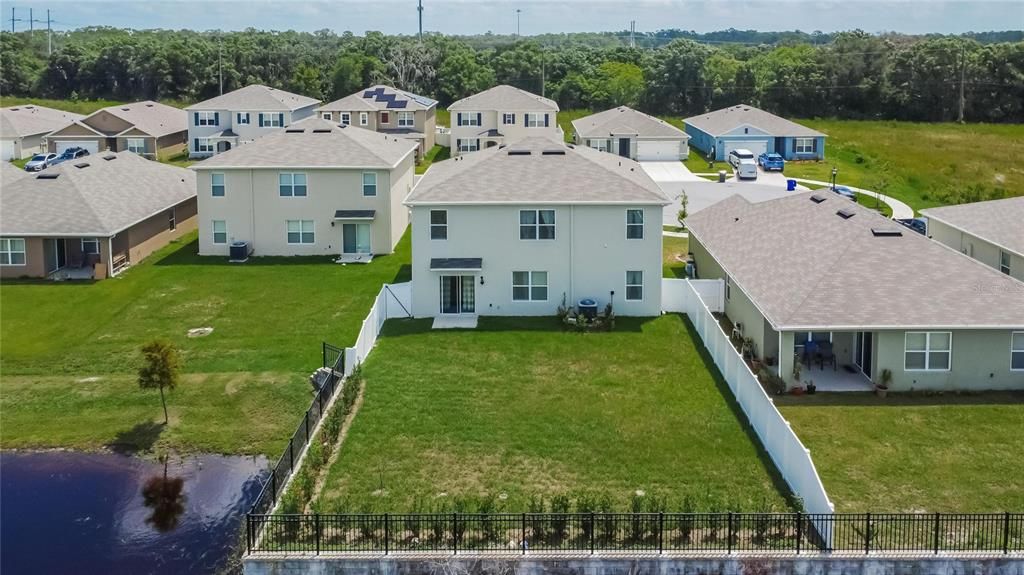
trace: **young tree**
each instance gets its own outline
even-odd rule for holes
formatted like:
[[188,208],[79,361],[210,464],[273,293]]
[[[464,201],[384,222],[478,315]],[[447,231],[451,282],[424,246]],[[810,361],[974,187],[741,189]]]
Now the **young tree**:
[[142,347],[143,365],[139,371],[139,384],[142,389],[159,388],[165,419],[164,423],[168,424],[169,420],[164,392],[165,388],[174,389],[179,381],[180,359],[179,352],[170,343],[160,340],[155,340]]
[[688,215],[687,206],[688,208],[688,197],[684,190],[680,196],[680,204],[681,208],[677,215],[677,220],[681,228],[685,228],[685,220]]

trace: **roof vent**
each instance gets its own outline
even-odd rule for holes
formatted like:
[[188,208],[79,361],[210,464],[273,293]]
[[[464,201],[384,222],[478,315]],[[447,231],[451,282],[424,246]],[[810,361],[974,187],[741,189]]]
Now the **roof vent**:
[[506,146],[506,144],[500,144],[498,147],[499,150],[504,149]]
[[14,107],[10,109],[12,110],[10,111],[17,111],[21,108],[16,107]]
[[510,148],[507,153],[510,156],[526,156],[531,155],[531,151],[529,149],[515,148]]
[[872,228],[871,231],[873,236],[878,237],[899,237],[903,236],[902,231],[896,229],[888,228]]
[[103,159],[107,161],[111,161],[117,159],[117,156],[115,155],[108,155],[103,157]]
[[343,129],[347,127],[349,125],[345,124],[338,124],[339,128]]
[[91,165],[87,162],[83,162],[81,163],[75,164],[75,167],[80,169],[85,168],[90,166]]
[[852,209],[844,208],[837,211],[836,214],[844,219],[848,219],[852,217],[857,214]]
[[122,111],[130,111],[130,108],[126,107],[121,108]]
[[333,131],[330,129],[314,129],[313,128],[312,133],[330,133]]
[[287,133],[302,133],[306,132],[304,128],[289,128],[284,131]]
[[50,180],[57,179],[60,174],[58,171],[53,173],[41,173],[37,175],[37,179]]
[[823,196],[818,194],[815,194],[810,197],[810,200],[818,204],[824,202],[827,198]]
[[542,150],[541,155],[565,155],[565,150],[560,148],[550,148]]
[[145,107],[154,107],[154,104],[150,103],[145,105],[147,106]]

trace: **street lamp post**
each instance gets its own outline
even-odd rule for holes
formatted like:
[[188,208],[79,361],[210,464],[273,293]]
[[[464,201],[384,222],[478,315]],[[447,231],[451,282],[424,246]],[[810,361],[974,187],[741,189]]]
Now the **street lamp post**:
[[836,181],[837,173],[838,171],[836,167],[833,167],[831,171],[831,179],[832,177],[831,184],[832,190],[835,191],[836,187]]

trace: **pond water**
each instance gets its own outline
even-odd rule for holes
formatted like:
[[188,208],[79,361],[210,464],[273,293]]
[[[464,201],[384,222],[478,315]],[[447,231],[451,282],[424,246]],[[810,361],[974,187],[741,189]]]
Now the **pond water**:
[[239,537],[246,511],[257,496],[262,480],[268,475],[266,460],[261,457],[192,456],[184,459],[172,457],[166,462],[145,460],[123,455],[64,452],[0,453],[0,570],[4,575],[26,573],[211,573],[222,569],[238,545],[245,543]]

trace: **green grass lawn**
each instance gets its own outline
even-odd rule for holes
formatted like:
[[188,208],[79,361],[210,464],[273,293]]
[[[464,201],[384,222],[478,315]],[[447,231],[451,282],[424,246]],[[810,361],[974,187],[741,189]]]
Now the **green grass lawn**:
[[[195,233],[162,249],[116,278],[95,282],[4,281],[0,287],[1,335],[0,364],[4,377],[0,385],[4,445],[94,447],[113,442],[116,435],[146,424],[160,412],[157,393],[135,389],[132,377],[138,367],[140,346],[155,337],[169,340],[182,351],[186,383],[168,399],[178,418],[161,436],[165,447],[186,450],[214,448],[246,453],[284,444],[311,396],[305,376],[320,365],[321,341],[343,346],[351,345],[382,283],[408,280],[410,255],[409,236],[404,237],[395,255],[376,257],[371,264],[340,266],[326,257],[294,258],[254,258],[244,265],[228,264],[224,257],[198,257]],[[186,331],[198,327],[213,327],[212,335],[188,339]],[[75,428],[46,439],[56,427],[73,422]],[[84,386],[76,382],[95,377],[100,381]],[[273,417],[262,411],[279,410]]]
[[416,174],[421,174],[425,173],[432,163],[442,161],[448,159],[450,156],[450,148],[438,145],[435,145],[432,149],[426,152],[423,159],[416,167]]
[[864,194],[856,193],[857,201],[860,205],[879,211],[883,216],[891,218],[892,216],[892,208],[887,204],[875,197]]
[[524,511],[531,496],[605,494],[622,510],[636,491],[667,497],[667,506],[678,509],[684,493],[706,502],[709,494],[725,505],[749,508],[785,505],[770,462],[758,446],[705,354],[698,352],[699,341],[682,316],[673,314],[653,319],[619,318],[616,332],[583,334],[563,331],[555,318],[481,318],[478,330],[431,331],[431,320],[389,320],[364,368],[365,396],[337,459],[329,471],[318,507],[323,510],[412,509],[436,506],[453,499],[494,497],[507,510]]
[[1014,511],[1024,508],[1024,477],[1019,468],[1024,456],[1024,393],[988,393],[978,395],[898,396],[882,399],[866,394],[820,394],[816,396],[780,397],[775,401],[809,450],[837,512],[925,511],[930,512],[991,512]]
[[663,236],[663,278],[685,278],[685,263],[679,261],[675,258],[678,256],[685,258],[688,252],[688,238],[683,238],[667,236]]
[[196,163],[199,160],[190,159],[187,147],[173,154],[165,156],[161,155],[158,159],[160,162],[184,168]]
[[[829,134],[826,144],[826,162],[787,162],[785,175],[829,181],[833,164],[838,168],[838,183],[875,190],[902,200],[915,209],[986,198],[994,194],[1019,195],[1024,189],[1024,125],[951,124],[869,121],[799,120],[803,124]],[[967,192],[972,188],[981,190],[982,195],[976,199]]]
[[438,107],[436,109],[435,125],[442,126],[451,127],[450,118],[450,112],[446,109]]

